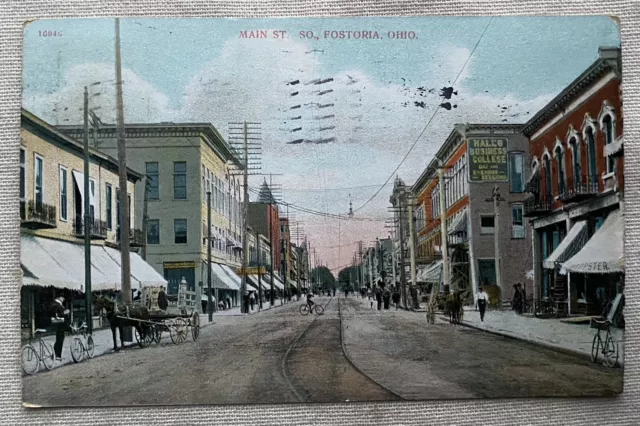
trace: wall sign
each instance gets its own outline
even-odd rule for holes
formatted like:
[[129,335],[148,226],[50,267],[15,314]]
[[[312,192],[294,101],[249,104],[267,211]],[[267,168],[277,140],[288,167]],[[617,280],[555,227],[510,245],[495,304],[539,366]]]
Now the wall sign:
[[508,138],[475,138],[468,140],[469,174],[469,182],[506,182],[509,180],[508,169],[508,156],[507,154]]

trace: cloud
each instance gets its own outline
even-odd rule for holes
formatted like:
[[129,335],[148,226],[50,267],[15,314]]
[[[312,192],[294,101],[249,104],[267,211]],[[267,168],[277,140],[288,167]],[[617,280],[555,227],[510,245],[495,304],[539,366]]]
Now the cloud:
[[[465,85],[466,81],[483,77],[473,75],[473,59],[466,63],[471,51],[451,45],[444,46],[431,57],[415,62],[424,68],[420,81],[409,81],[400,75],[392,81],[383,81],[360,69],[346,69],[331,73],[321,54],[310,54],[310,47],[299,41],[266,39],[254,40],[233,39],[225,43],[219,55],[196,72],[186,85],[177,108],[171,108],[169,97],[128,68],[123,69],[125,114],[126,122],[212,122],[223,135],[228,135],[229,123],[245,120],[261,122],[263,145],[263,172],[283,174],[273,179],[284,188],[286,201],[316,210],[346,215],[350,198],[356,210],[376,192],[376,187],[335,192],[332,188],[381,184],[395,175],[394,171],[415,142],[415,147],[397,172],[409,185],[417,178],[457,123],[522,123],[538,111],[554,94],[544,94],[532,99],[519,99],[512,95],[496,97],[490,93],[475,93]],[[92,96],[91,104],[104,122],[115,123],[115,93],[113,65],[108,64],[80,64],[65,72],[63,88],[54,93],[25,92],[23,105],[49,122],[63,124],[81,122],[83,87],[100,80],[99,96]],[[316,246],[337,246],[338,221],[297,212],[297,217]],[[376,237],[388,234],[383,222],[347,221],[340,225],[341,241],[362,240],[367,244]],[[390,215],[387,211],[392,186],[388,185],[355,216],[381,219]],[[342,252],[339,260],[335,250],[327,249],[318,252],[332,267],[350,262],[351,253]],[[450,98],[451,110],[441,108],[440,89],[451,85],[457,93]],[[323,144],[309,143],[287,144],[296,139],[315,141],[335,138],[335,142]],[[251,177],[251,186],[259,186],[263,177]]]

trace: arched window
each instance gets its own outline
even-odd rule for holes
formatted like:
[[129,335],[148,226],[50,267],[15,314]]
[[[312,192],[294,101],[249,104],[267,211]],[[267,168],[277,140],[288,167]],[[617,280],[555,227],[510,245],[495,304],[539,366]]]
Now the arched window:
[[592,190],[597,190],[598,181],[597,170],[596,153],[594,127],[592,126],[587,126],[584,133],[585,137],[585,142],[587,147],[588,161],[588,167],[589,181],[592,186]]
[[[614,142],[614,134],[612,117],[609,113],[603,117],[602,122],[602,129],[604,133],[605,139],[605,144],[608,145]],[[610,173],[614,171],[615,161],[613,156],[608,156],[606,161],[607,167],[607,173]]]
[[545,172],[545,189],[544,189],[547,202],[550,202],[552,198],[552,175],[551,164],[549,155],[543,156],[543,161]]
[[581,158],[580,160],[580,149],[578,141],[576,137],[572,136],[569,140],[569,145],[571,149],[572,153],[573,174],[574,184],[574,188],[580,188],[582,185]]
[[564,194],[565,190],[565,177],[564,156],[564,152],[561,146],[557,146],[554,151],[557,162],[558,172],[558,188],[559,194]]

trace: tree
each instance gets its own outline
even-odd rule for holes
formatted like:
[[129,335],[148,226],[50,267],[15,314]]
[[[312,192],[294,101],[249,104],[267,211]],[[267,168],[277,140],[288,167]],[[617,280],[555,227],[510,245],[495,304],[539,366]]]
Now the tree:
[[334,288],[336,284],[335,278],[329,269],[325,266],[318,266],[320,267],[313,268],[311,272],[311,277],[313,281],[317,283],[320,288]]

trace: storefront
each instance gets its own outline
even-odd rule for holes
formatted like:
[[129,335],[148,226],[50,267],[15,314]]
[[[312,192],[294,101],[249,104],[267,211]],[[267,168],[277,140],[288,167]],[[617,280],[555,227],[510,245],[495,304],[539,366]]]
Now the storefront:
[[164,277],[167,282],[167,295],[177,295],[180,283],[183,278],[187,281],[187,291],[195,291],[196,287],[195,276],[195,262],[191,261],[179,261],[177,262],[163,262]]

